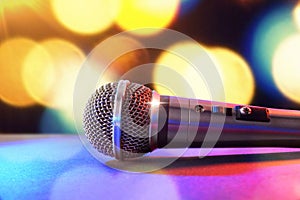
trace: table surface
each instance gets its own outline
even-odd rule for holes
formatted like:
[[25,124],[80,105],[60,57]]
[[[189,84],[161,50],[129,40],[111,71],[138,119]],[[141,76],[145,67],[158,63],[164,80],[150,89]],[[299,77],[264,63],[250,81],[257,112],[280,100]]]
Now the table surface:
[[0,139],[0,200],[13,199],[136,199],[266,199],[300,199],[300,149],[269,148],[261,149],[242,148],[228,149],[214,149],[207,157],[200,159],[195,149],[189,150],[184,156],[162,169],[145,173],[124,172],[108,167],[92,156],[82,143],[78,135],[60,135],[56,134],[48,135],[28,135],[1,134]]

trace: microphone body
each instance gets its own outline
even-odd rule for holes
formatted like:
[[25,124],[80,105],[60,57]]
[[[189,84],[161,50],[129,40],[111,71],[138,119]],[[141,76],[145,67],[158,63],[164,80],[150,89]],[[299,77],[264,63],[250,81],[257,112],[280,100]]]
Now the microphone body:
[[[182,148],[191,147],[198,148],[203,147],[204,139],[207,146],[222,147],[300,147],[300,111],[268,108],[246,105],[242,105],[200,100],[168,96],[160,96],[160,102],[158,114],[158,124],[159,130],[157,135],[151,136],[157,145],[152,149],[165,147],[170,148]],[[206,135],[222,129],[219,136],[210,137]],[[212,132],[209,133],[209,127]]]

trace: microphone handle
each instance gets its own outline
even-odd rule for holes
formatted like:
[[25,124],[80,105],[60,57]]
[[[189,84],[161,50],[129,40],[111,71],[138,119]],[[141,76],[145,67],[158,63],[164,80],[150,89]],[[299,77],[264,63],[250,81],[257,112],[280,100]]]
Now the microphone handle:
[[282,147],[300,147],[300,111],[292,110],[276,109],[244,105],[233,104],[201,100],[167,96],[160,96],[160,102],[158,114],[158,134],[151,136],[152,144],[156,144],[153,148],[183,148],[192,147],[196,148],[205,147]]

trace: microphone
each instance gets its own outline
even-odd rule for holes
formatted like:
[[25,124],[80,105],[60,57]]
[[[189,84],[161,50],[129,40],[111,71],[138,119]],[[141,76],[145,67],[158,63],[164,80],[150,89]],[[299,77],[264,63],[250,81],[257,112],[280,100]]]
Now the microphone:
[[[120,81],[103,85],[93,93],[86,105],[84,112],[83,123],[84,131],[87,138],[94,148],[103,154],[121,160],[126,160],[140,157],[158,148],[199,148],[205,146],[204,143],[213,147],[300,147],[300,111],[259,107],[248,105],[242,105],[210,101],[159,95],[157,92],[143,85],[132,83],[127,80],[120,80]],[[220,135],[209,137],[219,131],[220,129]],[[214,118],[218,120],[211,120]]]

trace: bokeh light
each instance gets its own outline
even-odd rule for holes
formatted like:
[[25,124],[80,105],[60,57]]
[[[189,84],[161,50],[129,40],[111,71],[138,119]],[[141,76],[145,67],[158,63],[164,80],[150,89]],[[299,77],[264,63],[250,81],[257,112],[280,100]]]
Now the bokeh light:
[[273,66],[272,71],[274,78],[276,84],[279,89],[285,96],[294,101],[300,103],[300,60],[299,56],[300,48],[300,33],[295,35],[291,36],[284,40],[278,47],[275,52],[273,60]]
[[102,32],[109,28],[113,23],[116,16],[119,10],[120,0],[87,0],[89,1],[81,0],[63,0],[65,1],[57,0],[51,0],[51,4],[53,12],[59,22],[68,29],[74,32],[82,34],[93,34]]
[[[118,80],[115,78],[119,77],[131,69],[135,67],[150,62],[150,57],[148,51],[141,43],[133,38],[126,36],[121,36],[114,38],[110,39],[110,44],[105,49],[105,51],[95,52],[97,55],[93,61],[94,65],[89,66],[99,70],[105,69],[105,73],[101,75],[101,80],[104,79],[114,81]],[[103,64],[108,62],[109,63],[108,67]],[[96,50],[97,51],[97,47]]]
[[43,105],[54,108],[68,110],[72,111],[73,91],[77,75],[78,72],[85,58],[84,53],[75,45],[65,40],[52,38],[41,42],[39,46],[31,50],[26,59],[24,64],[23,77],[24,83],[27,89],[34,99]]
[[171,96],[176,96],[176,93],[170,88],[166,86],[158,84],[155,84],[155,89],[157,92],[158,90],[160,94],[163,94]]
[[233,51],[229,49],[220,47],[216,47],[214,48],[209,48],[208,51],[212,56],[217,65],[219,71],[223,80],[223,86],[225,90],[225,98],[226,102],[234,103],[239,104],[249,104],[254,96],[255,84],[254,78],[250,67],[244,59],[240,55]]
[[38,0],[1,0],[0,3],[0,15],[1,13],[1,12],[7,9],[14,9],[21,6],[30,6],[36,2]]
[[[193,59],[201,59],[201,55],[199,53],[199,49],[195,48],[195,44],[192,43],[180,42],[169,48],[168,51],[162,53],[157,62],[159,66],[154,69],[154,82],[158,82],[163,83],[168,81],[168,87],[164,87],[164,85],[156,86],[154,87],[160,94],[167,95],[174,95],[189,98],[191,97],[191,93],[189,89],[194,93],[196,98],[208,100],[211,100],[210,89],[206,82],[205,78],[201,75],[189,61],[185,60],[179,56],[171,53],[177,49],[179,49],[193,55]],[[238,54],[230,49],[218,47],[212,48],[205,48],[207,52],[211,57],[216,65],[215,66],[223,82],[223,87],[225,94],[225,101],[230,103],[245,104],[250,103],[254,95],[255,85],[253,75],[247,62]],[[189,88],[188,88],[174,77],[174,72],[180,75],[187,83]],[[201,68],[208,67],[203,63],[199,69],[201,73]],[[168,88],[175,88],[177,90],[172,91]],[[221,99],[213,99],[216,101],[224,101]]]
[[293,14],[293,15],[295,22],[300,30],[300,0],[294,9]]
[[[101,76],[97,84],[97,88],[107,83],[117,81],[121,76],[135,67],[143,64],[148,62],[149,61],[149,57],[148,52],[146,49],[138,49],[121,55],[110,63],[110,65],[106,66],[102,66],[100,62],[98,66],[94,66],[97,68],[106,68],[104,73]],[[122,41],[119,46],[112,46],[114,47],[114,51],[122,51],[127,44],[127,48],[132,44],[128,41],[124,40],[122,44]],[[107,51],[101,55],[107,57],[102,59],[106,59],[112,56],[113,55],[110,55],[111,51]]]
[[297,29],[294,22],[292,17],[292,13],[293,7],[289,6],[275,6],[270,9],[257,19],[253,27],[252,26],[253,30],[248,32],[249,37],[245,46],[248,59],[256,78],[257,85],[261,86],[263,85],[262,89],[268,94],[273,96],[276,95],[276,87],[273,81],[272,74],[272,59],[276,49],[281,42],[282,41],[289,36],[297,32]]
[[154,29],[150,30],[140,31],[139,34],[144,35],[150,35],[156,33],[161,28],[167,27],[172,21],[175,17],[177,13],[180,4],[180,0],[170,0],[166,1],[156,0],[146,0],[142,1],[138,0],[129,0],[125,1],[121,1],[120,11],[116,19],[116,23],[124,30],[130,30],[144,28],[159,28],[155,30]]
[[73,118],[72,112],[70,112],[63,110],[48,109],[50,108],[46,109],[45,110],[41,118],[39,128],[39,132],[44,133],[65,133],[72,134],[76,133],[76,129]]
[[37,46],[37,43],[30,39],[24,38],[18,37],[20,38],[14,38],[7,40],[0,44],[0,83],[1,87],[0,88],[1,100],[5,101],[5,102],[15,106],[28,106],[34,104],[34,100],[28,93],[22,81],[22,69],[23,63],[27,55],[31,49]]
[[[168,48],[168,50],[163,52],[160,56],[157,61],[157,66],[154,70],[153,75],[154,84],[155,82],[164,84],[154,88],[162,95],[174,95],[189,98],[193,96],[204,99],[211,100],[211,96],[210,91],[205,81],[204,77],[201,76],[195,68],[195,66],[192,66],[190,61],[186,60],[178,55],[171,52],[179,52],[181,51],[188,52],[193,55],[193,59],[201,59],[201,54],[196,44],[189,42],[180,42]],[[187,84],[183,84],[183,82],[176,76],[180,76]],[[173,92],[169,89],[164,88],[172,88]],[[205,64],[202,66],[205,67]]]

